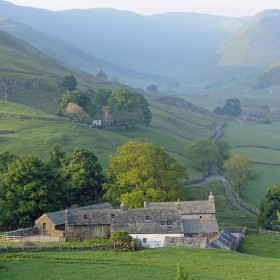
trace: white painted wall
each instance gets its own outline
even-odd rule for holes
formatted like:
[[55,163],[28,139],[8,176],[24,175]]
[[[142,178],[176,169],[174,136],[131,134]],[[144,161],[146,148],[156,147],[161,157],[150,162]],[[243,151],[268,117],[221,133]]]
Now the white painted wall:
[[[182,234],[129,234],[135,239],[140,239],[142,242],[143,247],[154,248],[164,247],[164,243],[165,239],[166,236],[171,237],[181,237],[184,235]],[[146,238],[146,243],[143,243],[143,239]]]

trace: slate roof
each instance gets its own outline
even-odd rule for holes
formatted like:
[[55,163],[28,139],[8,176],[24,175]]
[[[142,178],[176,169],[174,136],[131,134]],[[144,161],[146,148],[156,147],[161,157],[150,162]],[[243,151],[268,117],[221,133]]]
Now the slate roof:
[[169,209],[180,210],[182,215],[201,214],[214,214],[216,213],[215,206],[214,202],[211,202],[207,200],[203,201],[180,201],[179,204],[176,202],[156,202],[150,203],[148,204],[148,208],[159,209],[164,208]]
[[88,225],[88,226],[105,224],[111,225],[112,232],[120,230],[124,230],[131,234],[181,234],[183,230],[181,222],[181,214],[177,211],[162,209],[152,209],[142,208],[140,209],[114,210],[105,209],[107,210],[85,211],[80,211],[76,217],[75,225]]
[[203,219],[190,219],[184,220],[183,218],[182,222],[185,235],[186,234],[191,234],[210,233],[216,233],[219,231],[216,218],[209,218]]
[[236,245],[237,237],[230,233],[230,231],[226,230],[222,230],[222,231],[218,233],[218,234],[215,238],[211,240],[211,244],[212,243],[218,246],[219,246],[219,242],[223,244],[225,246],[232,250],[234,250]]
[[[71,216],[75,216],[76,213],[80,210],[86,210],[103,209],[112,208],[111,204],[107,202],[104,203],[96,204],[77,208],[69,209],[68,208],[69,213],[69,217]],[[50,212],[43,214],[46,216],[52,221],[54,225],[61,225],[65,224],[65,210],[59,210],[61,211]]]

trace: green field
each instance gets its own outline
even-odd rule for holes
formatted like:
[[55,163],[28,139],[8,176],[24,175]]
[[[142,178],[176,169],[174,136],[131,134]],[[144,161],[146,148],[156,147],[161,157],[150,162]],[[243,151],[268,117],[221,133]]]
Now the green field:
[[242,279],[251,280],[264,280],[277,279],[280,272],[279,259],[219,250],[215,249],[198,249],[176,248],[161,248],[159,249],[148,249],[135,252],[98,251],[56,252],[20,253],[15,253],[1,254],[0,262],[3,267],[0,271],[1,279],[21,280],[38,279],[71,279],[75,280],[84,279],[119,279],[123,280],[161,279],[171,280],[176,279],[176,267],[181,264],[188,272],[193,279],[212,280]]
[[[188,110],[180,110],[176,111],[174,107],[159,104],[157,109],[152,107],[153,119],[150,127],[140,127],[136,126],[126,130],[95,129],[79,124],[70,122],[35,120],[10,119],[0,118],[0,143],[1,145],[0,152],[9,151],[15,154],[23,155],[27,155],[31,154],[45,159],[51,146],[57,144],[61,146],[64,151],[68,152],[76,147],[83,147],[94,152],[98,157],[103,166],[107,165],[109,155],[114,154],[118,146],[122,145],[128,141],[134,139],[148,140],[159,146],[164,148],[175,157],[178,162],[187,168],[190,178],[196,178],[200,176],[199,172],[192,168],[190,162],[187,157],[187,146],[191,144],[193,140],[211,136],[215,120],[210,117],[204,116]],[[0,102],[0,113],[6,114],[42,117],[55,117],[44,112],[30,107],[13,103]],[[12,133],[1,133],[6,130]],[[179,119],[175,119],[178,115]]]
[[258,176],[255,181],[249,183],[249,184],[241,193],[242,198],[251,206],[256,207],[264,195],[265,191],[275,183],[280,181],[280,151],[277,149],[280,149],[280,122],[274,122],[268,125],[245,123],[239,123],[230,121],[232,122],[227,122],[224,130],[224,134],[222,139],[227,141],[232,147],[231,153],[233,153],[246,155],[253,162],[253,169],[257,172]]

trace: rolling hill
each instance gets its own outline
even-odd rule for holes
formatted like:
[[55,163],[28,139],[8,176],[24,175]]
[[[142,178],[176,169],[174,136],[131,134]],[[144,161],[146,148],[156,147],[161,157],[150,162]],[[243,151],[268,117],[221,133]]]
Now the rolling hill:
[[109,82],[89,74],[76,71],[58,62],[46,55],[42,53],[32,46],[24,41],[16,38],[6,32],[0,31],[0,80],[1,98],[20,103],[27,104],[31,106],[43,109],[53,113],[57,112],[57,103],[59,98],[65,91],[61,85],[61,80],[65,75],[72,74],[76,76],[82,88],[114,88],[120,86],[120,84]]
[[246,22],[248,18],[234,18],[187,13],[172,13],[150,16],[142,16],[129,12],[110,9],[71,10],[55,12],[39,9],[16,6],[4,1],[0,1],[0,16],[5,18],[19,21],[37,30],[61,39],[92,55],[125,68],[143,72],[174,77],[186,66],[205,58],[215,47]]
[[225,83],[235,80],[248,75],[256,74],[264,68],[275,62],[280,60],[280,37],[279,33],[280,25],[280,10],[265,10],[252,18],[238,30],[218,46],[214,52],[203,62],[185,70],[185,76],[188,81],[193,80],[207,82],[214,82],[221,80]]
[[110,63],[96,57],[92,54],[86,52],[64,41],[47,34],[35,30],[26,25],[13,20],[0,18],[0,30],[4,31],[13,35],[14,36],[27,42],[42,52],[53,58],[74,69],[96,75],[102,69],[110,79],[115,78],[125,84],[131,84],[136,87],[144,84],[145,85],[154,82],[160,83],[164,80],[167,81],[171,79],[164,76],[156,75],[129,70]]

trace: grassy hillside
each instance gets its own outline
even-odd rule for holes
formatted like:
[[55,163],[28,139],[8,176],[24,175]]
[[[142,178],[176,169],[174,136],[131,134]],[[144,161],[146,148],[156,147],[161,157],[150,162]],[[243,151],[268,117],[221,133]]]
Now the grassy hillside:
[[[153,119],[150,127],[134,127],[128,130],[94,129],[80,124],[56,120],[57,117],[48,114],[39,110],[13,103],[0,102],[0,114],[10,114],[9,118],[2,118],[0,122],[0,140],[1,146],[0,151],[9,151],[16,154],[32,154],[46,159],[50,147],[54,144],[60,144],[66,152],[76,147],[84,147],[94,152],[99,158],[103,166],[107,165],[109,155],[115,153],[117,147],[132,139],[145,139],[154,143],[164,148],[172,154],[180,163],[188,168],[189,173],[192,178],[199,176],[199,173],[191,168],[190,163],[187,157],[187,146],[197,139],[211,136],[213,127],[215,124],[215,119],[187,110],[176,110],[171,106],[158,104],[157,108],[151,107],[153,115]],[[20,119],[20,115],[24,115],[24,119]],[[11,132],[6,135],[5,130]],[[37,121],[32,117],[37,116]],[[29,115],[31,119],[26,119]]]
[[226,124],[224,132],[223,140],[227,140],[232,147],[231,152],[248,156],[253,163],[253,167],[259,175],[255,182],[251,182],[247,188],[242,191],[242,197],[251,205],[255,207],[258,205],[266,190],[275,183],[280,181],[279,171],[280,169],[280,162],[279,158],[280,154],[280,122],[274,122],[268,125],[241,123],[230,122]]
[[233,66],[240,66],[263,67],[275,62],[280,59],[280,54],[279,50],[280,42],[279,30],[280,26],[280,10],[266,10],[266,11],[259,13],[218,47],[217,52],[219,59],[219,65],[226,67]]
[[80,88],[114,88],[121,85],[103,80],[92,75],[75,71],[57,62],[53,59],[42,53],[27,43],[14,37],[6,32],[0,31],[0,82],[1,92],[0,99],[5,100],[7,94],[7,100],[30,105],[34,107],[40,108],[53,113],[57,113],[57,103],[60,97],[65,91],[61,85],[61,80],[65,75],[72,74],[76,76],[79,82]]
[[154,279],[171,280],[176,279],[176,274],[177,266],[181,264],[188,272],[193,279],[210,280],[238,280],[243,279],[252,280],[277,279],[280,273],[279,260],[280,259],[232,252],[215,249],[198,249],[176,248],[162,248],[158,249],[148,249],[136,252],[119,252],[115,251],[111,252],[103,251],[53,252],[21,253],[17,253],[0,254],[0,261],[2,266],[1,273],[4,279],[22,280],[31,279],[36,275],[37,279],[76,279],[114,279],[131,280]]
[[136,87],[144,84],[144,88],[151,83],[162,83],[163,80],[167,81],[169,78],[162,76],[138,72],[115,65],[104,60],[100,59],[93,54],[82,50],[62,40],[36,30],[31,28],[28,26],[16,21],[8,19],[0,18],[0,29],[15,36],[16,37],[32,44],[36,48],[40,51],[74,69],[96,75],[101,69],[107,74],[109,79],[116,78],[123,83],[133,85]]
[[[242,25],[247,19],[188,13],[171,13],[149,16],[138,15],[131,12],[108,9],[75,10],[55,12],[44,10],[17,6],[0,1],[0,16],[21,22],[37,30],[59,38],[79,48],[88,53],[94,54],[100,58],[126,68],[148,73],[174,76],[174,73],[180,72],[182,68],[203,58],[230,34]],[[122,31],[121,36],[118,30]]]
[[211,53],[206,59],[200,63],[192,65],[185,69],[184,74],[184,80],[189,83],[196,83],[203,86],[208,85],[213,85],[218,84],[220,88],[226,86],[230,87],[233,82],[233,87],[239,87],[243,83],[242,79],[248,80],[248,77],[258,73],[262,69],[280,60],[280,38],[279,34],[280,22],[280,10],[266,10],[253,17],[225,40],[217,46],[216,50]]

